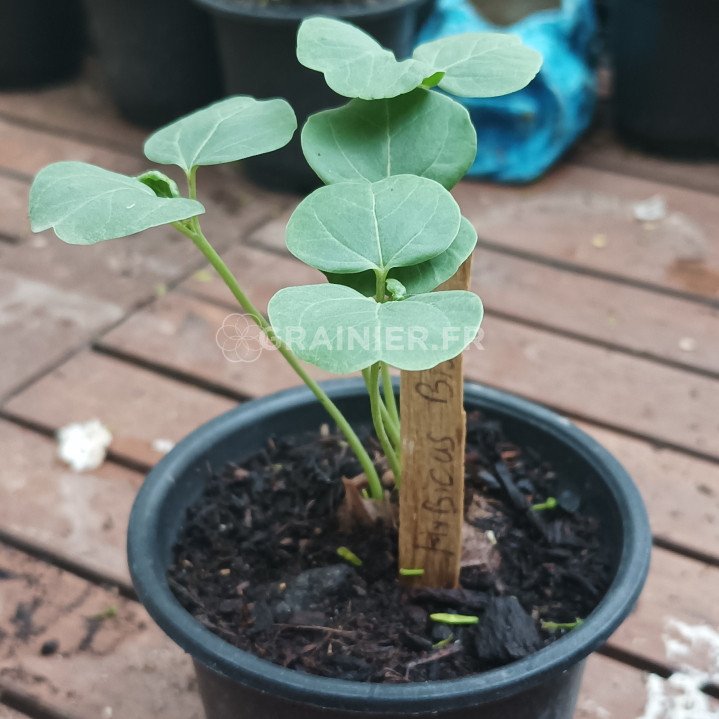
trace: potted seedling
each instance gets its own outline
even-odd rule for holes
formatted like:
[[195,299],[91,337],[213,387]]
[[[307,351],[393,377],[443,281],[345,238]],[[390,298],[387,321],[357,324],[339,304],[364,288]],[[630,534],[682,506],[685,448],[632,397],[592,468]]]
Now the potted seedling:
[[[246,94],[259,97],[282,97],[289,100],[301,124],[312,113],[338,105],[341,100],[323,81],[321,77],[299,64],[295,55],[295,47],[298,28],[303,19],[316,15],[328,15],[350,21],[370,34],[399,58],[411,55],[421,23],[429,14],[434,0],[194,0],[212,15],[215,25],[227,94]],[[317,179],[304,162],[298,140],[294,140],[277,152],[252,157],[245,165],[246,171],[257,181],[269,187],[305,192],[317,187]]]
[[[133,179],[80,163],[60,163],[41,170],[31,189],[30,210],[34,230],[53,229],[66,243],[91,244],[168,223],[194,243],[221,276],[245,313],[304,381],[305,387],[247,403],[191,433],[151,472],[135,503],[129,529],[129,566],[140,598],[154,619],[194,659],[207,717],[402,717],[570,719],[585,659],[629,613],[646,576],[650,539],[643,505],[629,477],[608,453],[566,420],[525,400],[475,385],[461,386],[461,352],[473,341],[482,317],[481,301],[467,289],[468,265],[477,237],[449,192],[474,159],[476,137],[467,113],[450,95],[487,96],[516,91],[533,78],[541,59],[513,37],[493,34],[465,35],[428,43],[402,63],[357,28],[335,20],[312,17],[299,28],[297,56],[349,102],[311,117],[301,132],[307,161],[326,184],[299,203],[287,226],[287,246],[298,258],[327,274],[327,283],[281,289],[270,301],[268,320],[252,302],[202,231],[197,169],[284,147],[295,131],[295,115],[285,101],[232,97],[156,132],[144,146],[149,160],[179,166],[186,176],[187,194],[156,169]],[[357,373],[357,378],[318,385],[302,361],[335,373]],[[389,368],[401,369],[399,401]]]

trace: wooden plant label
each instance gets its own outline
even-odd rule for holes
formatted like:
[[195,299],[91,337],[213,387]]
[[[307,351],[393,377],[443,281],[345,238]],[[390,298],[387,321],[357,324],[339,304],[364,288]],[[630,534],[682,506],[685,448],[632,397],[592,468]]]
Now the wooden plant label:
[[[424,569],[422,576],[406,577],[407,583],[438,588],[452,588],[458,586],[462,545],[462,533],[464,502],[464,468],[466,421],[463,403],[463,364],[461,356],[425,371],[402,371],[401,376],[401,426],[403,477],[400,489],[400,518],[399,553],[400,569]],[[452,278],[438,288],[445,290],[470,289],[471,256]]]

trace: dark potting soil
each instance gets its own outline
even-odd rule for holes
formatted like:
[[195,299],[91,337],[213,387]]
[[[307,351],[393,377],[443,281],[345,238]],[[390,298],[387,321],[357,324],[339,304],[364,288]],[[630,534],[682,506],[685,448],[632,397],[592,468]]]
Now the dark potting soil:
[[[171,587],[182,605],[199,621],[228,642],[276,664],[317,675],[373,682],[401,682],[457,678],[503,665],[531,653],[559,637],[564,630],[548,631],[541,622],[569,623],[587,616],[602,597],[610,581],[608,554],[599,537],[597,521],[583,511],[578,496],[559,492],[557,474],[532,449],[513,446],[504,439],[498,424],[471,413],[468,419],[465,520],[465,553],[459,590],[408,589],[399,582],[397,560],[397,529],[388,523],[342,531],[337,512],[345,493],[341,479],[357,476],[361,469],[346,445],[327,431],[268,441],[266,449],[241,465],[230,465],[210,477],[203,496],[189,509],[168,574]],[[479,617],[479,624],[462,628],[434,622],[428,616],[434,612],[469,614]],[[346,546],[363,561],[359,568],[339,558],[337,548]],[[529,507],[559,494],[557,508],[537,511]]]

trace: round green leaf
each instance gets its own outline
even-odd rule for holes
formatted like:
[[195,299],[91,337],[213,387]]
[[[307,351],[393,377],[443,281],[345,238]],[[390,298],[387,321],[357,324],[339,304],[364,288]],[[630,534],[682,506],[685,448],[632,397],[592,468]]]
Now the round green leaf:
[[420,295],[397,301],[379,303],[347,287],[327,284],[281,289],[269,303],[268,312],[273,328],[300,358],[330,372],[347,373],[364,369],[381,360],[403,370],[428,369],[461,353],[476,336],[483,314],[481,300],[471,292],[459,291],[438,292]]
[[194,167],[232,162],[279,149],[289,142],[297,126],[296,118],[290,105],[282,99],[259,100],[246,96],[237,96],[228,98],[186,116],[159,130],[149,137],[145,144],[145,155],[153,162],[178,165],[187,173]]
[[423,80],[433,74],[434,70],[423,62],[413,59],[397,61],[393,53],[385,49],[365,32],[348,23],[326,17],[314,17],[306,20],[300,25],[297,42],[297,56],[300,63],[308,68],[322,72],[329,87],[339,94],[348,97],[369,100],[394,97],[409,92],[422,84]]
[[[409,295],[416,295],[430,292],[452,277],[461,265],[471,254],[477,244],[477,235],[475,229],[466,218],[462,218],[459,231],[449,248],[437,256],[417,265],[393,268],[388,274],[388,284],[391,279],[399,281],[404,287]],[[327,277],[330,282],[350,287],[368,297],[374,296],[376,291],[376,277],[372,270],[360,273],[352,274],[327,273]]]
[[311,116],[303,128],[301,137],[304,154],[311,167],[326,184],[357,179],[376,181],[396,174],[412,174],[433,179],[449,190],[462,178],[475,159],[477,142],[475,130],[467,110],[447,96],[420,88],[395,98],[372,101],[356,99],[342,107],[321,112]]
[[33,182],[30,192],[29,210],[32,230],[38,232],[52,228],[60,239],[70,244],[88,245],[137,233],[149,228],[182,220],[204,213],[204,207],[198,202],[190,199],[158,197],[151,188],[136,178],[124,176],[89,164],[77,162],[61,162],[49,166],[40,171]]
[[320,188],[307,197],[296,209],[287,225],[287,246],[293,254],[307,264],[325,272],[352,273],[368,270],[385,272],[391,268],[416,264],[444,252],[456,237],[461,217],[459,207],[448,191],[432,180],[411,175],[399,175],[375,182],[343,182]]
[[439,83],[439,87],[454,95],[479,98],[505,95],[523,89],[535,76],[542,65],[542,56],[534,50],[524,45],[517,36],[499,33],[467,33],[439,39],[422,45],[415,49],[413,57],[445,73]]

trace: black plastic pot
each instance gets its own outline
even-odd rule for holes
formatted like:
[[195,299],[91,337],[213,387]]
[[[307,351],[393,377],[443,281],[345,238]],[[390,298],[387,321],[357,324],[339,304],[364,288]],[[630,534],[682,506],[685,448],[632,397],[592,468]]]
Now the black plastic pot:
[[[296,57],[296,36],[302,19],[315,15],[325,15],[347,20],[365,30],[402,59],[411,53],[420,25],[433,6],[434,0],[384,0],[307,4],[263,4],[249,0],[194,0],[214,15],[224,75],[225,89],[228,94],[246,94],[261,98],[282,97],[289,101],[296,113],[300,124],[312,113],[347,102],[328,88],[322,75],[301,66]],[[321,183],[308,166],[301,152],[298,133],[291,143],[279,151],[246,160],[244,164],[249,174],[261,184],[277,189],[307,191]]]
[[156,127],[205,105],[221,97],[221,76],[212,26],[208,17],[189,0],[84,0],[100,63],[112,97],[123,115],[128,119],[143,126]]
[[[301,387],[243,405],[210,422],[188,436],[152,470],[136,500],[130,520],[128,547],[130,571],[141,601],[159,626],[194,659],[208,719],[349,719],[364,716],[398,719],[405,717],[447,719],[478,717],[485,719],[571,719],[586,656],[605,641],[630,612],[643,586],[648,568],[651,538],[644,505],[629,476],[610,454],[566,419],[523,399],[476,385],[467,385],[466,405],[500,420],[509,439],[524,446],[537,447],[558,472],[560,489],[570,487],[582,497],[583,504],[600,518],[604,543],[612,548],[615,576],[606,597],[580,627],[533,655],[502,668],[460,680],[399,685],[381,685],[322,678],[279,667],[232,646],[210,632],[183,609],[170,590],[166,577],[172,547],[188,507],[200,496],[209,466],[221,468],[229,461],[239,461],[263,447],[269,434],[282,435],[322,424],[328,417],[309,391]],[[369,407],[362,379],[326,383],[328,393],[352,422],[369,422]]]
[[719,2],[713,0],[614,0],[611,8],[610,29],[615,81],[614,100],[615,123],[619,134],[628,142],[641,148],[679,157],[696,158],[719,157],[719,95],[714,86],[719,73]]
[[67,79],[75,75],[80,69],[85,49],[84,19],[80,0],[0,0],[0,88],[13,88],[38,86]]

